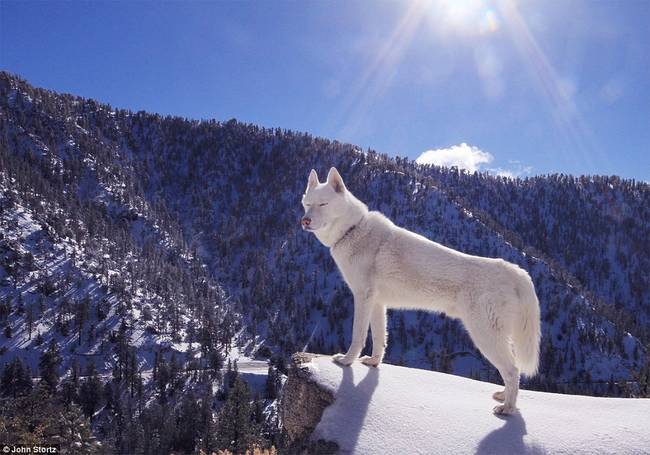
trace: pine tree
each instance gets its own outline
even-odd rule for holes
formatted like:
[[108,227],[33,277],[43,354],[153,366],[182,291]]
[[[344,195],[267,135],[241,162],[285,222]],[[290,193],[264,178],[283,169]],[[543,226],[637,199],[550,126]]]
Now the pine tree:
[[174,443],[174,447],[187,453],[194,452],[200,428],[200,407],[194,394],[190,391],[183,399],[181,403],[179,412],[177,414],[177,421],[176,425],[177,431]]
[[82,343],[82,338],[83,328],[88,316],[89,309],[90,305],[90,298],[87,294],[82,301],[77,303],[75,307],[75,322],[77,329],[78,340],[78,344],[81,345]]
[[95,412],[99,405],[102,395],[102,385],[95,368],[94,363],[90,363],[87,368],[85,381],[84,379],[79,390],[79,400],[85,416],[92,420]]
[[32,331],[34,319],[34,312],[33,307],[31,304],[27,312],[27,321],[28,335],[28,339],[31,340],[32,335]]
[[51,393],[54,393],[58,384],[59,378],[58,368],[62,361],[62,359],[60,355],[58,346],[54,340],[51,340],[47,350],[40,355],[39,364],[39,370],[41,378],[41,381]]
[[638,393],[639,397],[650,398],[650,349],[646,349],[646,358],[645,362],[638,372],[633,374],[634,378],[637,380],[638,386]]
[[227,364],[225,377],[226,383],[226,388],[229,389],[232,385],[234,382],[233,373],[232,362],[230,358],[229,357]]
[[199,424],[200,449],[209,454],[217,450],[217,427],[213,416],[212,407],[213,401],[211,393],[210,394],[211,386],[210,389],[206,389],[201,400],[199,416],[200,416]]
[[180,386],[180,379],[179,377],[180,367],[178,363],[175,350],[172,353],[169,365],[169,379],[171,386],[171,391],[173,395],[176,392]]
[[14,398],[18,396],[28,395],[31,392],[32,388],[31,374],[28,367],[25,367],[20,359],[18,357],[6,364],[2,372],[0,383],[0,395],[5,396],[10,396]]
[[223,367],[224,363],[223,358],[219,351],[214,349],[209,352],[209,366],[212,370],[211,375],[213,379],[221,378],[221,371]]
[[72,403],[79,402],[79,395],[77,386],[73,380],[65,380],[62,384],[60,394],[62,402],[67,406],[70,406]]
[[125,379],[126,371],[128,367],[129,344],[128,329],[128,325],[125,319],[122,319],[117,333],[115,336],[115,341],[114,352],[117,358],[113,371],[114,378],[120,381]]
[[110,381],[109,381],[105,383],[105,384],[102,391],[102,395],[105,403],[105,408],[108,410],[113,410],[114,406],[114,396],[113,387]]
[[100,445],[92,433],[90,423],[86,420],[77,406],[74,404],[59,414],[59,432],[55,439],[64,453],[72,453],[82,455],[89,455],[98,453]]
[[279,382],[279,378],[277,372],[273,366],[269,366],[268,371],[266,382],[266,398],[271,399],[277,398]]
[[222,449],[227,449],[235,453],[242,453],[253,444],[253,432],[251,422],[251,416],[250,393],[247,385],[241,378],[237,376],[229,392],[228,397],[223,407],[219,416],[218,431],[218,446]]
[[264,413],[264,403],[259,394],[257,392],[253,401],[252,412],[252,419],[255,424],[260,425],[264,422],[265,418]]
[[157,360],[158,360],[156,368],[156,384],[158,391],[160,400],[165,401],[167,397],[167,387],[169,383],[170,377],[169,368],[162,353],[159,353]]

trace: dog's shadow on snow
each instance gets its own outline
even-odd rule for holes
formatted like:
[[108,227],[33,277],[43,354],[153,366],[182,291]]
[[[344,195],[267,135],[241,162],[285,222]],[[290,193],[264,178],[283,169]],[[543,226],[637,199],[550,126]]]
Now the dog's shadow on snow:
[[342,366],[334,363],[342,369],[342,379],[336,394],[337,400],[343,400],[346,404],[346,409],[345,422],[341,422],[344,427],[339,435],[340,440],[342,447],[348,448],[353,452],[364,424],[369,405],[373,394],[378,384],[380,371],[377,367],[368,367],[365,376],[358,384],[354,385],[354,371],[353,367]]
[[512,454],[541,455],[547,453],[544,449],[534,444],[528,444],[524,441],[524,437],[527,433],[525,420],[518,410],[515,414],[507,416],[495,416],[506,422],[503,426],[491,432],[481,440],[476,451],[476,455]]

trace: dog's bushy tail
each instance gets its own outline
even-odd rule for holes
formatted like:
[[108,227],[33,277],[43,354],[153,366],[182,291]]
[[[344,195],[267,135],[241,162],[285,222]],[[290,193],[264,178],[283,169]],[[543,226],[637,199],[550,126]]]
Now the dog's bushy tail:
[[539,302],[535,292],[534,285],[530,277],[525,271],[521,270],[518,286],[518,291],[522,308],[520,320],[515,323],[512,337],[517,365],[521,373],[529,377],[534,376],[537,372],[539,364],[539,357],[541,333],[540,322],[540,313]]

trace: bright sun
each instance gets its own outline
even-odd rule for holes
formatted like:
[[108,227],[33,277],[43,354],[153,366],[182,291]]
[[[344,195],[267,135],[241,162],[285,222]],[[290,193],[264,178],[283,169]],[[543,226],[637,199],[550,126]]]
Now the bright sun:
[[496,32],[499,28],[499,23],[497,14],[487,1],[483,0],[430,0],[429,7],[432,17],[436,23],[447,31],[469,35],[482,35]]

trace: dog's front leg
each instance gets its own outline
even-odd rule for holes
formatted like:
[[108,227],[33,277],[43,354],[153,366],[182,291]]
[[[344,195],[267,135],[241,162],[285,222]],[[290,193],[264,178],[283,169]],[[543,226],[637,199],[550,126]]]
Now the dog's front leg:
[[371,311],[372,310],[368,297],[360,298],[354,295],[354,315],[352,335],[352,340],[349,348],[346,354],[337,354],[332,357],[334,361],[342,365],[349,365],[358,358],[365,344],[367,336]]
[[361,362],[369,366],[378,366],[382,361],[387,343],[386,316],[386,307],[376,302],[371,309],[370,324],[373,346],[372,351],[372,355],[361,357]]

